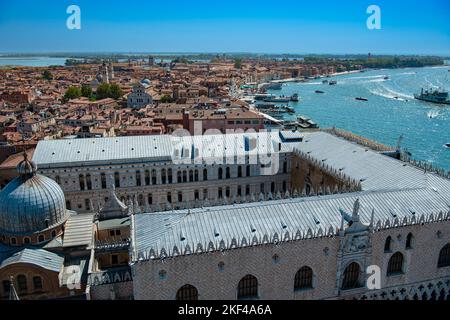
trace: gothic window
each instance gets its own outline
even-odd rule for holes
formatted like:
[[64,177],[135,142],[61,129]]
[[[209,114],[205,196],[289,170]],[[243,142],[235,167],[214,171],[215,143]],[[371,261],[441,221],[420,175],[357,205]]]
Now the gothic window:
[[388,263],[387,275],[393,275],[398,274],[403,272],[403,259],[404,261],[403,255],[399,252],[398,252],[391,256],[391,257]]
[[39,291],[43,289],[43,287],[42,278],[39,276],[34,276],[33,279],[33,287],[35,291]]
[[118,172],[115,172],[114,175],[115,186],[116,188],[120,187],[120,176]]
[[89,174],[87,174],[86,177],[87,190],[92,190],[92,184],[91,175]]
[[246,168],[246,176],[249,177],[250,175],[250,165],[247,165]]
[[17,277],[17,283],[19,292],[27,292],[28,289],[27,284],[27,279],[25,275],[20,275],[18,276]]
[[412,247],[413,236],[412,233],[410,233],[407,235],[405,248],[407,249],[411,249]]
[[223,192],[222,188],[219,188],[218,191],[218,198],[221,199],[223,198]]
[[156,171],[154,168],[151,173],[152,184],[155,185],[157,181],[157,178]]
[[145,170],[145,185],[149,185],[150,183],[150,174],[149,170]]
[[178,202],[182,202],[183,201],[183,197],[182,192],[178,192]]
[[245,193],[247,196],[250,195],[250,186],[248,185],[246,185],[246,189]]
[[182,183],[182,178],[181,171],[178,171],[177,174],[177,181],[178,183]]
[[241,178],[242,176],[242,166],[238,166],[238,177]]
[[85,199],[85,207],[87,211],[92,209],[90,207],[90,203],[89,199]]
[[199,181],[199,174],[198,170],[195,170],[194,173],[194,179],[196,182]]
[[226,192],[225,190],[226,194],[226,197],[229,198],[230,198],[231,194],[230,193],[230,188],[228,187],[226,187]]
[[196,190],[194,192],[194,198],[195,200],[199,200],[199,192],[200,191]]
[[287,172],[287,163],[285,160],[283,163],[283,173],[286,174]]
[[25,237],[24,240],[23,239],[25,245],[27,245],[31,243],[31,239],[29,237]]
[[264,190],[264,183],[261,183],[260,188],[260,192],[262,193],[266,192]]
[[193,172],[192,170],[189,170],[189,182],[193,182],[194,181]]
[[106,177],[105,173],[101,173],[101,187],[102,189],[106,189],[107,187],[106,181]]
[[167,195],[167,201],[168,203],[172,203],[172,199],[171,192],[168,192]]
[[208,191],[209,190],[205,189],[203,191],[203,198],[204,200],[208,199]]
[[194,286],[187,284],[186,284],[179,289],[176,294],[176,300],[198,300],[198,291]]
[[162,169],[161,174],[162,184],[166,184],[166,169]]
[[206,167],[203,171],[203,180],[206,181],[208,180],[207,168],[206,170]]
[[230,171],[230,167],[227,167],[226,170],[226,179],[230,179],[231,176]]
[[237,189],[237,194],[239,197],[242,196],[242,190],[241,186],[238,186]]
[[391,244],[392,240],[391,236],[388,236],[386,239],[384,248],[384,252],[390,252],[391,250]]
[[136,186],[141,186],[141,173],[138,169],[136,172]]
[[275,184],[273,181],[271,184],[271,193],[274,193],[275,191]]
[[446,244],[440,251],[438,262],[438,268],[446,267],[450,266],[450,243],[448,244]]
[[38,240],[39,243],[43,242],[45,240],[45,236],[43,235],[39,235]]
[[152,205],[153,203],[153,201],[152,194],[148,194],[148,197],[147,195],[149,205]]
[[258,282],[257,278],[251,275],[246,275],[245,277],[241,279],[238,285],[238,289],[237,298],[241,300],[252,299],[257,299],[258,297]]
[[141,194],[139,194],[138,197],[138,202],[139,206],[143,206],[144,204],[144,196]]
[[172,184],[173,180],[173,177],[172,170],[170,167],[168,170],[168,183],[171,184]]
[[287,190],[287,185],[286,181],[283,181],[282,187],[284,194]]
[[346,268],[343,275],[342,288],[344,290],[348,289],[352,289],[360,287],[359,279],[360,277],[360,267],[358,263],[354,262],[350,264],[346,267]]
[[17,239],[14,237],[10,238],[10,241],[11,245],[16,245],[17,243]]
[[307,266],[305,266],[298,270],[298,271],[295,276],[294,286],[294,290],[298,290],[305,289],[313,288],[313,272],[311,268]]
[[223,179],[223,170],[224,169],[220,168],[218,170],[218,179]]
[[183,182],[187,182],[187,172],[185,169],[183,172]]
[[81,173],[79,176],[79,180],[80,190],[85,190],[85,180],[83,175]]

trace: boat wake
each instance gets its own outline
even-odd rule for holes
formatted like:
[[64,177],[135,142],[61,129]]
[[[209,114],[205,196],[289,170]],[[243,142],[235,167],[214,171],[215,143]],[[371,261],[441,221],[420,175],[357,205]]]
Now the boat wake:
[[393,90],[392,89],[385,86],[386,85],[381,85],[383,88],[395,97],[400,97],[406,99],[414,99],[414,96],[410,95],[400,92]]
[[432,119],[436,118],[440,115],[440,111],[438,110],[430,110],[427,114],[428,118]]

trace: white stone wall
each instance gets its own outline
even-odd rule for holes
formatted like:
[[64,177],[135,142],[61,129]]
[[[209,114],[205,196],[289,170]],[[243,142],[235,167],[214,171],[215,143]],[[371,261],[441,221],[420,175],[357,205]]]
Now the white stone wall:
[[[236,299],[238,282],[247,274],[251,274],[258,278],[259,299],[322,299],[347,298],[355,296],[370,295],[371,291],[365,288],[341,291],[337,288],[338,255],[340,246],[340,237],[332,237],[289,242],[278,245],[265,245],[232,250],[221,253],[196,254],[168,259],[164,261],[144,261],[133,265],[134,281],[134,299],[175,299],[177,290],[185,284],[190,284],[196,287],[199,293],[199,299]],[[450,242],[449,221],[394,228],[373,233],[371,237],[372,246],[364,255],[368,265],[378,265],[381,269],[382,288],[404,287],[409,284],[413,286],[417,284],[435,279],[450,279],[450,267],[437,268],[438,256],[441,249],[445,244]],[[311,267],[314,273],[314,289],[294,292],[294,278],[297,271],[304,265]],[[397,251],[403,252],[405,258],[403,275],[386,277],[387,266],[390,256]],[[384,253],[385,238],[389,235],[394,239],[392,243],[392,253]],[[410,231],[414,237],[412,249],[405,250],[406,236]],[[163,280],[159,274],[162,269],[167,273]],[[224,262],[224,268],[221,272],[218,266],[219,262]],[[275,264],[273,257],[276,253],[280,260]]]
[[[116,192],[119,198],[126,199],[142,196],[145,202],[151,193],[153,204],[149,204],[151,211],[164,209],[167,203],[167,193],[171,191],[173,207],[193,206],[195,201],[195,191],[198,190],[200,200],[204,200],[203,195],[205,189],[208,193],[208,200],[212,206],[218,201],[218,190],[222,187],[224,197],[226,193],[226,187],[230,188],[229,203],[238,193],[238,186],[241,186],[242,195],[246,194],[246,186],[250,185],[250,195],[254,194],[257,201],[261,190],[261,184],[264,183],[264,193],[267,197],[271,189],[271,183],[274,183],[275,191],[272,195],[274,199],[278,191],[283,194],[283,183],[290,192],[291,178],[291,154],[282,154],[280,158],[280,169],[277,175],[261,175],[261,168],[259,164],[250,164],[250,177],[246,176],[246,165],[234,164],[229,165],[209,164],[202,164],[178,165],[171,162],[140,163],[117,165],[107,165],[101,164],[97,166],[63,167],[48,169],[39,169],[39,173],[49,177],[58,182],[63,190],[66,198],[72,209],[80,213],[92,211],[92,207],[86,208],[86,201],[90,202],[94,209],[103,205],[109,194],[109,190],[114,180],[114,173],[119,172],[120,187],[116,187]],[[177,173],[181,172],[182,180],[184,170],[187,174],[187,181],[178,183]],[[198,181],[190,181],[189,172],[192,171],[195,179],[194,171],[198,169]],[[106,188],[102,188],[101,173],[105,173]],[[183,193],[183,203],[178,203],[178,191]],[[172,168],[172,183],[169,185],[168,172]],[[162,174],[164,168],[166,172],[166,183],[163,185]],[[223,178],[219,179],[218,173],[219,167],[223,169]],[[138,170],[140,174],[141,186],[137,185],[137,174]],[[84,180],[84,191],[80,186],[80,174]],[[284,174],[282,162],[287,161],[287,170]],[[238,177],[238,166],[242,166],[242,177]],[[230,168],[230,179],[226,178],[226,167]],[[207,182],[203,178],[203,171],[206,167],[207,171]],[[146,182],[146,170],[150,175],[149,185]],[[153,184],[153,169],[156,173],[156,184]],[[89,174],[91,185],[88,189],[88,178]],[[147,203],[143,203],[144,210]]]

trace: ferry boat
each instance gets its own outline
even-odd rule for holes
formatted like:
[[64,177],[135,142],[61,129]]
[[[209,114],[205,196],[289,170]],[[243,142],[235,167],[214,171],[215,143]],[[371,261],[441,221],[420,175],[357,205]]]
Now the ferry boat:
[[415,99],[433,103],[440,104],[445,104],[450,105],[450,101],[448,98],[448,92],[444,91],[434,90],[424,90],[423,87],[420,94],[416,94],[414,95]]
[[262,100],[266,102],[280,103],[284,103],[289,102],[291,101],[291,97],[280,96],[280,97],[271,96],[266,98]]
[[329,85],[336,85],[337,83],[337,81],[333,80],[329,82]]
[[299,100],[299,95],[296,93],[291,96],[291,101],[296,102],[300,101]]

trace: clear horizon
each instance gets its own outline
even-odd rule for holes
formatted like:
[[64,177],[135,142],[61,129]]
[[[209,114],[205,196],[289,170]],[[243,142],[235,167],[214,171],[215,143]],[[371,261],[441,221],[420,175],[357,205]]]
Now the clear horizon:
[[[425,7],[422,1],[361,0],[357,2],[340,2],[324,0],[319,3],[307,1],[291,0],[275,3],[271,1],[245,1],[229,0],[225,4],[201,0],[189,1],[173,0],[169,4],[158,1],[136,1],[102,0],[94,1],[82,0],[38,1],[29,0],[25,1],[0,1],[0,35],[2,39],[0,50],[2,54],[19,53],[25,54],[54,53],[242,53],[267,54],[319,54],[340,55],[349,54],[400,55],[429,55],[450,56],[450,2],[446,0],[428,0]],[[66,12],[67,7],[74,4],[81,8],[81,30],[68,30],[65,22],[69,16]],[[369,15],[366,10],[373,3],[381,8],[381,30],[369,30],[365,24]]]

